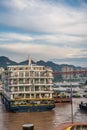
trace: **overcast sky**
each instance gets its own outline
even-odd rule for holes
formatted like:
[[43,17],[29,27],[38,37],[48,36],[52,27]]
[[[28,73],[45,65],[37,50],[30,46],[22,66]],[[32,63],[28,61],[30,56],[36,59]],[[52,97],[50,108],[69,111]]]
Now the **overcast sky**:
[[18,61],[19,62],[27,59],[29,54],[36,61],[41,60],[48,61],[52,61],[59,64],[70,64],[78,66],[83,66],[87,67],[87,0],[0,0],[0,56],[6,56],[10,58],[12,60]]

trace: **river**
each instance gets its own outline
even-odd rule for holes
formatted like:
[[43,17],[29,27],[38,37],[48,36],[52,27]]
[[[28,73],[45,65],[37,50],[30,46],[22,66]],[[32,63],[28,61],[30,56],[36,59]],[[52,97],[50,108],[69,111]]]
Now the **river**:
[[[36,112],[26,113],[28,112],[20,113],[14,113],[6,112],[3,104],[0,101],[0,130],[23,130],[22,125],[27,124],[34,124],[34,130],[53,130],[59,125],[62,123],[69,122],[71,121],[71,107],[70,103],[68,103],[56,104],[55,110],[54,108],[52,111],[40,112]],[[77,121],[83,122],[87,122],[87,113],[83,112],[80,110],[79,109],[79,104],[81,101],[86,102],[87,102],[87,98],[80,98],[78,99],[73,99],[73,118],[74,122],[79,122]]]

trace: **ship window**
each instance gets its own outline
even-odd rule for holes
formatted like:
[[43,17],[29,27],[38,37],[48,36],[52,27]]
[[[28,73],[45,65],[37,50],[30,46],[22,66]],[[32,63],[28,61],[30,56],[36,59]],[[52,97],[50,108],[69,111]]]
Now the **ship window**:
[[23,77],[23,73],[24,74],[22,71],[20,74],[19,72],[19,77]]
[[18,73],[17,72],[13,74],[15,75],[13,76],[18,77]]
[[25,76],[29,76],[29,72],[25,72]]
[[18,99],[18,94],[14,94],[13,97],[13,98]]
[[29,86],[25,86],[25,91],[29,91]]
[[34,91],[34,86],[31,86],[31,91]]
[[40,76],[44,76],[44,73],[42,72],[40,72]]
[[30,94],[26,94],[26,98],[30,98]]
[[17,92],[18,91],[18,87],[14,87],[14,91]]
[[23,67],[20,67],[19,70],[23,70]]
[[24,69],[28,70],[30,68],[27,67]]
[[41,91],[45,91],[45,87],[43,85],[41,88]]
[[35,86],[35,91],[39,91],[39,86]]
[[42,79],[40,81],[42,85],[44,83],[44,79]]
[[23,84],[23,79],[19,79],[19,84]]
[[45,96],[45,94],[41,94],[42,98],[46,97]]
[[39,79],[35,79],[35,83],[38,84],[39,83]]
[[24,91],[24,87],[22,86],[20,86],[19,89],[19,91]]
[[36,98],[40,98],[39,94],[36,94]]
[[18,80],[16,79],[14,79],[13,82],[13,84],[18,84]]
[[31,98],[34,98],[34,94],[31,94]]
[[36,71],[35,76],[39,76],[39,72],[37,72]]
[[29,84],[29,79],[25,79],[25,84]]
[[20,99],[21,98],[24,98],[24,94],[19,94]]

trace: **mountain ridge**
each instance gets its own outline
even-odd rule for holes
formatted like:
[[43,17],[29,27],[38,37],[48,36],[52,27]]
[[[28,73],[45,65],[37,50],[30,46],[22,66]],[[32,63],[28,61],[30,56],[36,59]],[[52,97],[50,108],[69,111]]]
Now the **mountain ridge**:
[[[61,67],[67,66],[71,67],[75,69],[80,69],[84,67],[77,66],[66,64],[57,64],[51,61],[48,61],[46,62],[42,60],[40,60],[36,62],[32,61],[34,64],[45,66],[52,67],[53,71],[59,71],[63,68]],[[4,56],[0,56],[0,67],[6,68],[8,65],[24,65],[28,64],[28,60],[23,61],[18,63],[18,62],[11,60],[7,57]]]
[[[79,70],[83,69],[83,67],[71,65],[65,64],[57,64],[51,61],[48,61],[46,62],[42,60],[36,62],[32,61],[32,63],[43,66],[47,67],[51,67],[54,73],[55,72],[62,71],[62,68],[65,67],[72,67],[74,71],[75,70]],[[8,57],[2,56],[0,58],[0,67],[3,67],[5,69],[9,64],[9,66],[12,65],[27,65],[28,64],[28,60],[27,60],[20,62],[19,63],[9,59]],[[58,76],[54,75],[54,80],[55,82],[60,81],[62,81],[62,76],[60,75],[56,75]]]

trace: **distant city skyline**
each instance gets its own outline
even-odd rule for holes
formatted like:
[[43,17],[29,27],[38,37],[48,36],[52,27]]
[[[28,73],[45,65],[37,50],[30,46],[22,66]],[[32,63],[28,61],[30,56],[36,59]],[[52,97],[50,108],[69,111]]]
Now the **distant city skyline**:
[[78,66],[87,67],[87,0],[0,0],[0,56],[4,56],[8,57],[12,60],[19,62],[27,59],[29,55],[37,61],[39,60],[50,61],[54,62],[58,64],[70,64]]

